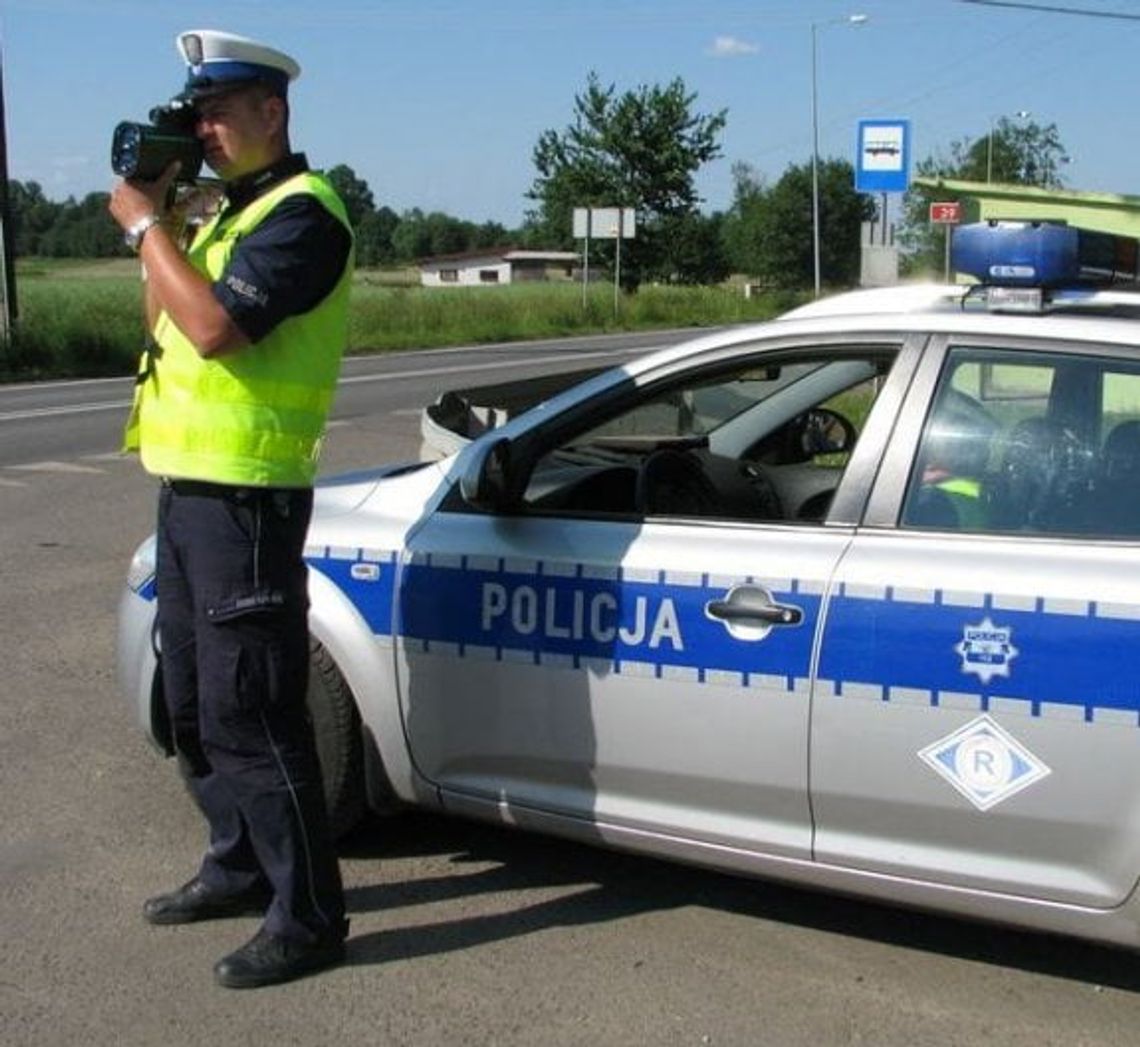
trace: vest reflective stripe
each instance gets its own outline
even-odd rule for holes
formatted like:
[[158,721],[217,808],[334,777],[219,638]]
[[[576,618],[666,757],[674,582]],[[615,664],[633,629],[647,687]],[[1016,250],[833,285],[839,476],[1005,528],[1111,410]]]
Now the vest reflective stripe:
[[[352,267],[351,258],[334,290],[310,312],[286,318],[265,338],[234,353],[204,360],[167,314],[160,315],[152,333],[159,349],[136,393],[137,423],[135,436],[145,469],[154,474],[248,486],[308,486],[314,479],[321,435],[333,397],[347,335],[349,291]],[[306,171],[274,187],[224,223],[217,218],[200,230],[187,256],[192,265],[211,280],[221,279],[236,244],[260,223],[283,198],[298,193],[311,193],[348,228],[342,203],[324,177]],[[126,445],[132,450],[132,423],[128,422]]]
[[964,529],[973,530],[984,529],[988,523],[988,514],[982,500],[982,484],[976,479],[965,477],[955,477],[939,482],[935,486],[950,497],[959,518],[959,523]]

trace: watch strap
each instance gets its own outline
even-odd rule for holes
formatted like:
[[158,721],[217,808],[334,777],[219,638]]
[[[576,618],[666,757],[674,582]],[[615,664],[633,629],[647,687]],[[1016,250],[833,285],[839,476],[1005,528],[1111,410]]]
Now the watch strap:
[[143,238],[148,230],[161,221],[160,217],[155,213],[151,212],[133,224],[125,231],[124,242],[130,249],[136,252],[140,249]]

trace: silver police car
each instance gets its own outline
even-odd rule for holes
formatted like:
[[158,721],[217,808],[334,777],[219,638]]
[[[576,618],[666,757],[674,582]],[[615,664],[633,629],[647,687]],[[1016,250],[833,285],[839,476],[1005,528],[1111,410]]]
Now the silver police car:
[[[591,378],[467,442],[442,460],[330,481],[319,488],[308,550],[314,646],[310,690],[330,807],[342,831],[369,808],[416,804],[731,871],[1140,947],[1140,293],[1060,285],[1106,276],[1076,229],[992,224],[963,234],[958,269],[1002,286],[903,287],[827,298],[767,324],[714,334]],[[137,551],[121,606],[118,660],[122,685],[145,732],[168,749],[154,626],[153,542]]]

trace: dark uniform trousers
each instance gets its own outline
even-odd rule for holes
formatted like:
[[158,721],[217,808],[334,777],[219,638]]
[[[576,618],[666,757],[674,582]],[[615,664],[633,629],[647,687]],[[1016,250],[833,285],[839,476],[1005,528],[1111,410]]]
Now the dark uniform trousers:
[[207,886],[228,893],[270,887],[273,896],[263,926],[271,933],[305,943],[345,931],[342,884],[326,814],[319,765],[305,701],[308,678],[307,582],[302,550],[312,508],[312,491],[246,488],[175,480],[164,482],[160,492],[157,535],[158,620],[165,696],[182,773],[209,824],[210,844],[199,874]]

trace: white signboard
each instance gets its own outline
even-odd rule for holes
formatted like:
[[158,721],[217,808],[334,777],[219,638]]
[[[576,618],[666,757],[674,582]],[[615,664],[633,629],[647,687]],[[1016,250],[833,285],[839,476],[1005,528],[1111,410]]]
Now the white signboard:
[[578,239],[614,239],[618,238],[629,239],[635,238],[636,226],[636,213],[634,208],[607,208],[575,208],[573,212],[573,236]]

